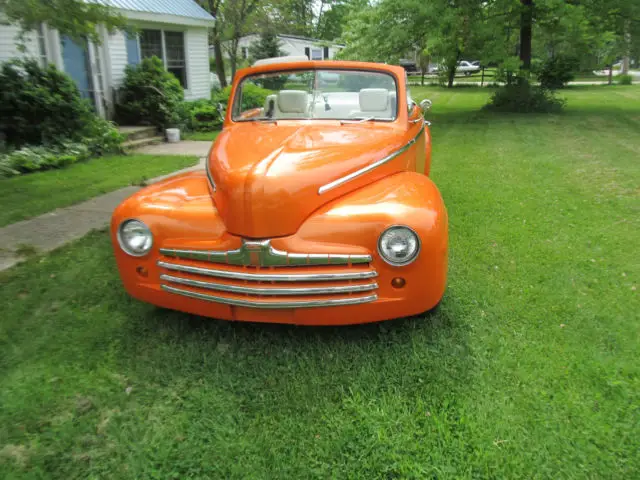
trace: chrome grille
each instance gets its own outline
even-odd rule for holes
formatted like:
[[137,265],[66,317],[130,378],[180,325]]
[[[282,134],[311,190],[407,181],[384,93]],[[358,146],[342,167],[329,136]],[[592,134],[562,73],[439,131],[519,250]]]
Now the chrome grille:
[[304,308],[361,304],[376,301],[378,284],[374,280],[378,273],[370,266],[371,257],[367,255],[346,255],[289,253],[273,249],[268,240],[259,242],[244,242],[240,249],[227,251],[164,249],[159,250],[166,258],[158,260],[157,265],[163,270],[160,275],[162,289],[171,293],[204,300],[238,306],[257,308]]

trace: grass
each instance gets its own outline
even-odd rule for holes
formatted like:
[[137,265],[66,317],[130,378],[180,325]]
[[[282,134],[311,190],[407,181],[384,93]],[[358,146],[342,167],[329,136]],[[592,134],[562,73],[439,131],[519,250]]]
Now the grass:
[[183,140],[207,141],[214,141],[217,137],[220,131],[207,131],[203,132],[183,132]]
[[373,325],[344,328],[305,328],[220,322],[157,309],[128,298],[121,288],[106,232],[95,232],[79,242],[0,274],[0,478],[626,478],[640,477],[640,320],[638,248],[639,222],[640,87],[580,87],[562,92],[569,100],[567,113],[551,116],[498,115],[478,111],[490,93],[480,89],[413,89],[415,98],[432,97],[433,177],[442,191],[450,216],[450,281],[444,301],[436,314]]
[[129,185],[138,185],[149,179],[193,165],[198,161],[195,157],[174,156],[128,155],[126,156],[108,156],[73,165],[63,169],[40,172],[0,180],[0,188],[2,192],[2,209],[0,209],[0,227],[45,213],[55,209],[68,206]]

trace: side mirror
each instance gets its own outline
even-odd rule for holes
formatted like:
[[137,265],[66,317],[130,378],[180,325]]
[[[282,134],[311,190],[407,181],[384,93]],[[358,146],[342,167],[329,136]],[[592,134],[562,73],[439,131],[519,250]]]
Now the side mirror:
[[432,101],[428,99],[425,99],[421,101],[419,105],[424,114],[425,113],[431,109],[432,105]]

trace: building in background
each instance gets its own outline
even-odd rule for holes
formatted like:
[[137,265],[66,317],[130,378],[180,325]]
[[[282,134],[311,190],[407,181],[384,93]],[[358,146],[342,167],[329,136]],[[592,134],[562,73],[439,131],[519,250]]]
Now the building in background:
[[[333,59],[338,52],[344,47],[344,45],[327,43],[327,41],[299,36],[282,34],[278,34],[277,37],[280,43],[280,49],[288,56],[300,56],[304,55],[313,60],[326,60]],[[240,38],[238,45],[238,58],[240,62],[249,58],[249,45],[260,40],[260,34],[250,34]],[[223,42],[223,54],[226,55],[229,47],[229,42]],[[214,57],[212,46],[210,49],[210,57]]]
[[0,63],[15,57],[27,56],[37,58],[42,64],[51,63],[72,77],[83,96],[91,101],[100,115],[108,117],[113,113],[117,90],[123,81],[126,66],[138,64],[143,58],[154,56],[161,58],[166,68],[178,78],[185,90],[185,100],[192,100],[210,97],[209,59],[208,50],[208,29],[214,24],[214,18],[193,0],[100,0],[119,10],[138,31],[137,36],[118,31],[110,35],[103,26],[99,28],[103,43],[96,45],[89,41],[77,42],[42,24],[38,30],[26,35],[24,53],[19,48],[16,38],[20,31],[19,26],[0,21]]

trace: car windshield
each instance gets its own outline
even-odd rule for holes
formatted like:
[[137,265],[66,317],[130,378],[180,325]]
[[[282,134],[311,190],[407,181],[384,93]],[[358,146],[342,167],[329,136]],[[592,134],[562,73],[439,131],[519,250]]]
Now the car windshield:
[[233,104],[232,117],[234,121],[276,121],[282,119],[330,119],[348,121],[393,121],[397,115],[397,85],[394,77],[388,73],[370,71],[316,69],[312,70],[283,71],[252,75],[243,79],[236,93]]

